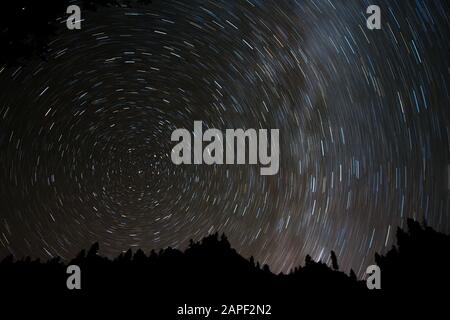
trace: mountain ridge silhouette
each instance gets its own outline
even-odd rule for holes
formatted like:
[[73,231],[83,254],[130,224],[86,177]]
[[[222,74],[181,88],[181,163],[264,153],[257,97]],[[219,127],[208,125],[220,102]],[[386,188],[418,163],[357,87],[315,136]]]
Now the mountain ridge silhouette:
[[[67,277],[65,270],[68,265],[78,265],[84,271],[82,288],[87,291],[101,288],[89,281],[98,282],[103,280],[102,288],[108,288],[108,277],[113,273],[115,281],[119,281],[120,272],[138,273],[141,277],[151,280],[145,273],[151,273],[173,278],[181,281],[183,277],[192,276],[215,279],[220,277],[225,279],[235,277],[271,281],[278,278],[280,283],[286,281],[302,282],[306,286],[326,286],[327,281],[358,287],[363,287],[364,280],[358,280],[352,269],[349,274],[340,271],[335,253],[331,251],[331,266],[321,261],[313,261],[309,255],[305,258],[305,264],[292,269],[289,273],[272,274],[268,265],[261,265],[252,257],[246,259],[233,248],[224,234],[213,233],[196,242],[190,240],[189,246],[183,251],[169,247],[158,252],[152,250],[147,256],[141,248],[134,252],[130,249],[112,259],[98,255],[100,245],[96,242],[87,251],[83,250],[72,260],[65,262],[58,257],[42,262],[39,258],[32,260],[29,256],[16,261],[11,254],[0,261],[0,278],[3,284],[16,281],[12,286],[17,288],[22,283],[35,287],[33,278],[35,273],[41,279],[47,279],[47,289],[53,275],[45,270],[57,270],[56,276]],[[407,224],[408,230],[397,229],[397,246],[393,246],[385,255],[375,254],[375,260],[382,270],[385,285],[383,287],[398,288],[395,278],[401,279],[401,285],[406,287],[409,282],[403,274],[406,269],[419,266],[421,270],[431,269],[426,265],[433,265],[434,271],[444,269],[449,266],[450,236],[438,232],[409,218]],[[441,255],[440,263],[433,263],[429,258]],[[57,285],[54,289],[65,289],[65,281],[61,281],[63,286]],[[8,274],[8,279],[16,279],[6,281],[4,274]],[[420,285],[425,286],[427,281],[423,280]],[[430,279],[434,278],[429,274]]]
[[[397,244],[384,255],[376,254],[375,259],[381,270],[381,290],[368,290],[364,280],[358,280],[353,270],[348,274],[340,271],[335,253],[331,253],[331,266],[325,263],[313,261],[310,256],[306,257],[305,264],[297,267],[287,274],[273,274],[267,265],[262,266],[252,258],[246,259],[233,249],[225,236],[217,233],[207,236],[198,242],[191,241],[189,247],[183,251],[171,248],[162,249],[157,253],[154,249],[147,256],[140,248],[134,252],[130,249],[112,259],[100,256],[98,243],[93,244],[90,249],[82,251],[68,263],[57,257],[44,262],[28,257],[16,260],[10,254],[0,262],[0,292],[3,296],[16,297],[30,301],[76,301],[77,305],[98,304],[103,300],[108,301],[103,306],[110,305],[111,301],[137,303],[137,301],[150,306],[155,319],[178,319],[176,309],[183,305],[200,303],[219,307],[227,303],[270,304],[278,316],[264,316],[264,319],[291,319],[291,315],[305,312],[299,304],[307,310],[320,303],[330,306],[321,311],[335,315],[335,307],[345,314],[350,311],[342,307],[351,302],[353,313],[358,306],[394,306],[400,308],[399,299],[417,299],[417,296],[432,295],[447,289],[450,283],[450,236],[438,232],[409,218],[406,230],[397,228]],[[78,265],[81,270],[81,290],[70,290],[66,288],[67,265]]]

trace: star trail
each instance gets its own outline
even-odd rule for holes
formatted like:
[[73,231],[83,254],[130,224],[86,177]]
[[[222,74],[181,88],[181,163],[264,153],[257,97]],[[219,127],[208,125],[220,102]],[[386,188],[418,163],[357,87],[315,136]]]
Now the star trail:
[[[156,249],[168,247],[185,248],[191,238],[197,240],[213,232],[224,232],[240,254],[268,264],[274,272],[287,271],[302,263],[307,253],[315,260],[329,261],[329,251],[334,250],[343,269],[353,268],[360,276],[373,261],[374,253],[391,248],[396,230],[409,216],[443,232],[450,233],[449,196],[450,119],[449,114],[449,6],[447,1],[236,1],[154,1],[146,6],[130,8],[102,8],[97,11],[82,11],[81,30],[67,30],[62,16],[60,28],[48,45],[48,58],[32,57],[25,65],[0,67],[0,255],[69,258],[98,240],[103,255],[113,256],[129,248]],[[259,167],[248,165],[174,165],[170,158],[172,132],[178,128],[190,128],[197,119],[207,128],[280,129],[280,171],[274,176],[259,175]],[[373,3],[381,7],[381,30],[368,30],[366,8]]]

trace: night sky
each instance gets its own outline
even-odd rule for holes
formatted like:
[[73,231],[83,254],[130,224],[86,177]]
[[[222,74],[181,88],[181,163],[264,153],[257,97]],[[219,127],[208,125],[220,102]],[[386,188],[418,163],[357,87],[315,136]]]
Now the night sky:
[[[335,251],[342,269],[354,269],[360,276],[373,261],[374,253],[388,249],[395,241],[395,232],[410,216],[442,232],[450,233],[449,194],[450,119],[449,114],[450,89],[449,4],[445,1],[228,1],[185,1],[156,1],[142,8],[99,8],[98,12],[82,10],[81,30],[67,30],[63,18],[56,35],[51,38],[47,60],[34,56],[21,66],[0,66],[0,258],[10,253],[19,258],[26,255],[44,258],[59,256],[69,259],[98,240],[101,254],[114,256],[130,247],[148,250],[168,247],[185,248],[190,239],[198,240],[212,232],[224,232],[237,252],[269,265],[273,271],[287,271],[302,263],[307,253],[317,260],[328,261],[331,249]],[[261,176],[259,165],[174,165],[171,161],[171,132],[177,128],[192,129],[194,120],[201,120],[206,128],[280,129],[280,169],[277,175]],[[381,31],[366,28],[366,7],[372,3],[381,6]]]

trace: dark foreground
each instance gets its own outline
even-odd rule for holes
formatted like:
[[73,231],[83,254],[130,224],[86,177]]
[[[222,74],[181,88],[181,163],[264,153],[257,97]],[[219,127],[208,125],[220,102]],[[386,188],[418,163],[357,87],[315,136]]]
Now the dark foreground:
[[[286,274],[274,275],[268,267],[244,258],[231,248],[227,239],[216,234],[206,237],[199,243],[193,243],[183,252],[169,248],[156,253],[152,251],[148,256],[141,249],[133,253],[131,249],[112,260],[98,255],[98,244],[94,244],[87,252],[83,251],[68,264],[56,259],[45,262],[29,259],[15,260],[9,255],[0,264],[0,289],[2,297],[21,302],[25,306],[29,303],[43,303],[49,307],[58,305],[66,310],[79,311],[88,306],[98,308],[103,312],[128,313],[133,309],[132,304],[144,306],[146,319],[297,319],[307,311],[319,314],[347,314],[357,306],[367,312],[381,311],[384,307],[399,306],[400,299],[420,301],[435,293],[448,291],[450,280],[450,237],[423,226],[412,220],[408,220],[408,231],[397,229],[397,245],[384,256],[376,255],[375,260],[381,271],[381,290],[368,290],[365,281],[358,280],[353,272],[349,274],[339,271],[336,259],[332,259],[332,266],[306,258],[305,264]],[[81,290],[68,290],[67,283],[67,265],[76,265],[80,268]],[[196,313],[196,315],[181,315],[180,313]],[[207,318],[205,308],[210,308]]]

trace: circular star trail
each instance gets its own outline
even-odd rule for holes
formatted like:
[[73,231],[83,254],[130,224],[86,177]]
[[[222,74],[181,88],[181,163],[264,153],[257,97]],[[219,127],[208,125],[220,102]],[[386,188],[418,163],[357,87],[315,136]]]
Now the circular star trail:
[[[83,11],[82,30],[66,31],[63,19],[57,35],[50,41],[48,59],[33,58],[21,67],[0,67],[0,182],[0,255],[70,258],[97,240],[104,255],[112,256],[133,246],[147,250],[171,247],[184,248],[191,238],[197,240],[212,232],[225,232],[234,248],[247,257],[251,255],[275,271],[288,271],[302,262],[307,253],[317,260],[328,261],[331,249],[336,252],[341,266],[361,274],[373,260],[374,252],[382,252],[394,242],[396,229],[409,217],[424,221],[440,231],[450,232],[448,176],[449,152],[449,44],[448,5],[443,1],[378,1],[381,9],[381,30],[369,30],[366,26],[368,1],[213,1],[155,2],[142,8],[102,8],[95,12]],[[172,131],[178,128],[192,129],[194,120],[201,120],[206,128],[280,129],[280,170],[276,176],[261,176],[257,165],[174,165],[170,160]]]

